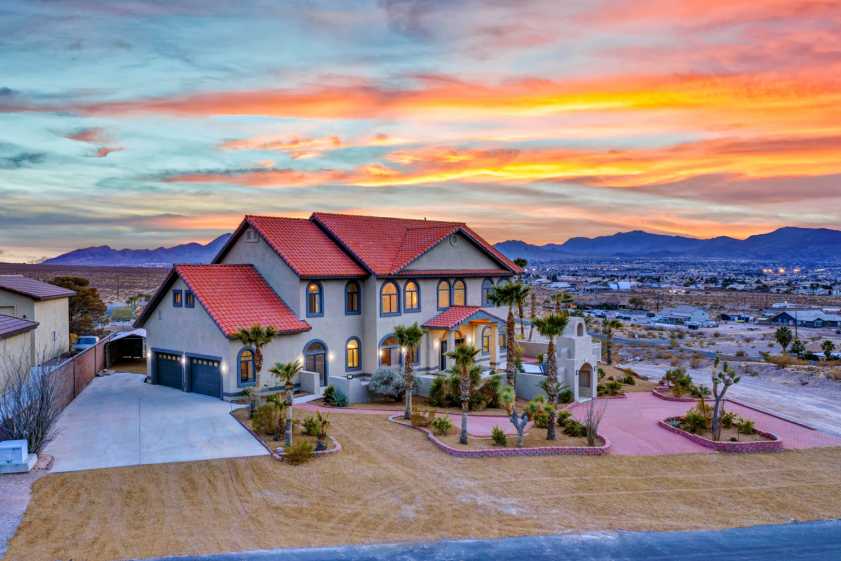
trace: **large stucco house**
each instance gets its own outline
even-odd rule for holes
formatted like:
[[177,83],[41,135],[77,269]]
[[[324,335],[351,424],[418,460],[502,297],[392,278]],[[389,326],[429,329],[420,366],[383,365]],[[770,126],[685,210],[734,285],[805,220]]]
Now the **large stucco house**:
[[464,223],[317,213],[307,219],[247,216],[210,265],[175,265],[138,320],[137,326],[146,328],[149,368],[154,383],[222,398],[233,398],[254,384],[254,350],[244,346],[234,336],[238,330],[257,324],[274,327],[280,334],[264,347],[263,379],[272,379],[267,372],[273,363],[300,360],[305,370],[298,383],[304,392],[318,393],[332,383],[355,401],[367,400],[366,377],[380,367],[398,368],[404,355],[394,336],[394,327],[416,322],[424,328],[424,337],[414,353],[415,371],[426,379],[452,366],[446,353],[465,341],[481,349],[479,360],[487,371],[504,368],[506,356],[504,321],[507,310],[493,307],[487,298],[492,287],[522,272],[519,268]]
[[30,352],[32,362],[53,358],[68,351],[70,346],[69,327],[69,300],[76,292],[22,275],[0,275],[0,314],[34,323]]

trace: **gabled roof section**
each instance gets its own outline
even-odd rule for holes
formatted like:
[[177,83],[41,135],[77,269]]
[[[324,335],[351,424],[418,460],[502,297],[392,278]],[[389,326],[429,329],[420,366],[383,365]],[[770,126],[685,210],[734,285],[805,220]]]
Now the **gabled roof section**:
[[463,223],[380,217],[319,213],[314,213],[310,219],[322,227],[340,244],[370,271],[379,276],[395,275],[450,235],[460,232],[472,241],[505,269],[513,273],[519,273],[523,271]]
[[76,295],[75,291],[67,289],[21,275],[0,275],[0,289],[26,296],[34,300],[40,301],[61,298],[67,298]]
[[279,296],[273,290],[252,265],[232,265],[213,264],[209,265],[176,265],[144,311],[134,326],[141,327],[166,294],[176,278],[180,277],[194,294],[223,333],[231,338],[240,330],[256,325],[273,327],[281,334],[291,334],[303,332],[312,328],[308,323],[299,319]]
[[483,320],[491,321],[502,324],[505,321],[486,311],[482,308],[477,306],[451,306],[425,322],[422,327],[432,329],[453,329],[468,321]]
[[227,244],[215,259],[214,263],[220,262],[249,225],[253,227],[282,260],[301,278],[364,278],[368,273],[358,264],[315,223],[305,219],[248,215]]
[[36,329],[39,324],[35,322],[3,314],[0,314],[0,339],[4,339]]

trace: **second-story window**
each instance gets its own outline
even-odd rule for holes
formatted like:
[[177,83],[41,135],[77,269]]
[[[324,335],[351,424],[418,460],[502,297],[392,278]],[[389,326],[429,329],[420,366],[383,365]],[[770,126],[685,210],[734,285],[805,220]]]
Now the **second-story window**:
[[173,301],[173,307],[183,307],[183,291],[178,289],[172,291]]
[[361,309],[360,304],[360,287],[358,282],[354,281],[349,281],[346,286],[345,311],[348,315],[359,314]]
[[316,282],[311,282],[307,285],[306,306],[307,316],[319,316],[323,315],[323,297],[322,288],[320,284]]
[[457,280],[453,283],[452,294],[452,305],[457,306],[466,306],[466,286],[464,280]]
[[194,308],[195,306],[195,296],[193,292],[191,291],[186,291],[185,294],[185,307],[190,308]]
[[418,284],[414,281],[406,281],[404,288],[404,310],[407,312],[415,312],[420,310],[419,289]]
[[492,304],[490,297],[494,289],[494,285],[492,280],[488,279],[484,279],[482,285],[482,306],[491,306]]
[[438,283],[437,290],[437,307],[440,309],[444,309],[450,306],[450,287],[448,281],[442,280]]
[[384,315],[392,315],[400,313],[399,290],[394,282],[388,281],[382,285],[381,294],[381,313]]

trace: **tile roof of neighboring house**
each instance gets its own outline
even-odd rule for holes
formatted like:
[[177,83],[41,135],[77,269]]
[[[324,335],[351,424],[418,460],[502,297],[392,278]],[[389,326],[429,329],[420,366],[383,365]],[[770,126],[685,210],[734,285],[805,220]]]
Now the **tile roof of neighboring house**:
[[33,330],[39,325],[39,323],[3,314],[0,314],[0,339],[8,338],[18,334]]
[[0,275],[0,288],[12,292],[26,296],[35,300],[45,300],[75,296],[76,292],[70,290],[21,275]]
[[400,278],[419,278],[424,277],[428,278],[449,277],[456,275],[459,277],[491,277],[508,276],[513,275],[511,271],[503,269],[469,269],[454,271],[450,269],[404,269],[392,276]]
[[246,216],[245,221],[258,231],[272,248],[300,278],[357,278],[367,276],[367,272],[358,264],[341,248],[316,224],[306,219],[258,216]]
[[804,310],[784,310],[776,313],[773,317],[775,318],[783,314],[785,314],[793,318],[796,318],[798,322],[812,322],[818,320],[825,322],[829,321],[833,322],[837,322],[841,321],[841,315],[837,314],[827,313],[822,310]]
[[511,272],[520,273],[521,269],[463,223],[380,217],[319,213],[313,213],[311,219],[327,230],[333,238],[377,276],[395,275],[452,233],[460,232],[486,251],[494,259]]
[[425,322],[422,327],[433,329],[452,329],[464,323],[473,319],[484,319],[504,323],[503,320],[489,313],[482,308],[477,306],[451,306]]
[[142,325],[177,275],[181,277],[221,330],[227,336],[232,336],[241,329],[248,328],[256,324],[273,327],[283,334],[299,333],[311,329],[310,325],[296,317],[294,313],[272,289],[252,265],[214,265],[176,265],[162,286],[151,304],[144,309],[144,313],[138,321],[137,326]]

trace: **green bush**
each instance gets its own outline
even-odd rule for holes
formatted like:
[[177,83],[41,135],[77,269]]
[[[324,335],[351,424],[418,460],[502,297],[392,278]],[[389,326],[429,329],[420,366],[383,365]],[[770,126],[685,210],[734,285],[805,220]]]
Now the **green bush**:
[[430,426],[436,417],[436,413],[433,409],[425,410],[417,408],[413,408],[410,415],[410,421],[413,426],[424,427]]
[[738,433],[747,435],[751,435],[756,432],[755,425],[753,421],[746,419],[740,419],[737,426]]
[[330,385],[325,388],[323,396],[324,402],[330,406],[339,407],[346,407],[348,404],[347,396],[342,392],[331,385]]
[[369,391],[377,395],[399,401],[405,392],[405,385],[403,377],[398,371],[388,368],[379,368],[373,374],[368,387]]
[[507,446],[507,437],[503,430],[498,426],[493,426],[491,434],[492,440],[495,445],[504,447]]
[[547,402],[545,397],[542,395],[538,395],[529,402],[526,407],[529,417],[537,428],[547,428],[548,426],[550,413],[554,410],[554,406]]
[[571,413],[566,410],[559,410],[556,415],[557,415],[557,423],[559,426],[563,426],[567,420],[571,418]]
[[319,420],[314,416],[310,416],[303,419],[302,429],[303,433],[307,435],[317,437],[319,433],[321,428],[321,424]]
[[575,419],[569,418],[564,423],[562,432],[566,435],[572,437],[583,437],[587,435],[587,430],[585,426],[581,423]]
[[559,394],[559,402],[562,404],[568,404],[573,402],[574,396],[572,389],[568,388],[564,388]]
[[686,413],[686,415],[681,419],[680,428],[688,432],[695,434],[699,434],[705,431],[707,427],[707,419],[703,414],[694,409]]
[[[481,374],[478,370],[471,373],[469,402],[468,407],[471,412],[485,409],[489,407],[494,408],[499,407],[499,395],[502,385],[502,379],[500,375],[493,374],[482,383]],[[436,407],[461,407],[460,386],[459,376],[455,374],[450,374],[446,376],[439,376],[434,379],[430,388],[429,405]]]
[[738,418],[736,414],[732,412],[723,412],[720,418],[721,426],[726,429],[732,428],[736,422],[737,422]]
[[267,403],[256,408],[252,418],[252,426],[255,432],[259,434],[275,434],[279,430],[282,409],[272,403]]
[[453,425],[449,415],[443,415],[434,418],[431,423],[432,429],[435,435],[441,436],[445,436],[451,432]]
[[446,377],[442,376],[436,376],[432,382],[428,400],[430,405],[437,407],[449,406],[446,384]]
[[305,463],[314,457],[314,446],[310,442],[303,440],[298,440],[284,450],[284,460],[293,465],[297,465]]

